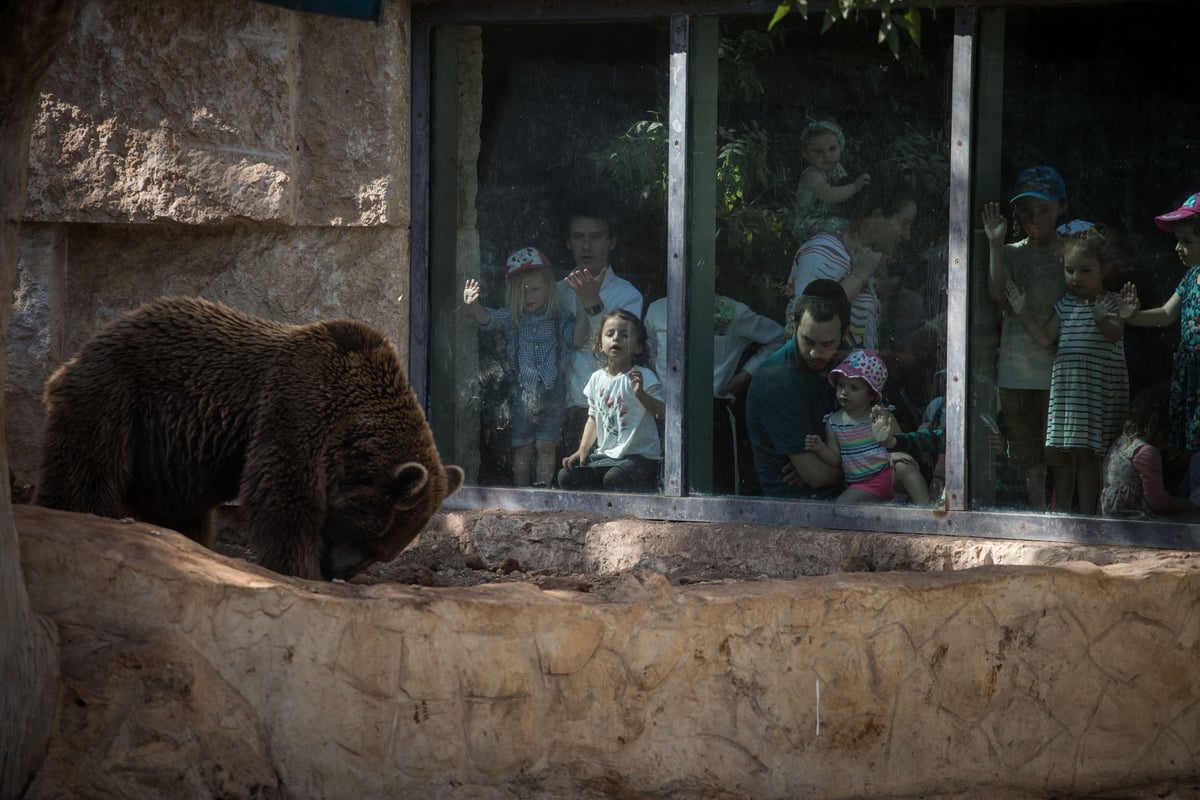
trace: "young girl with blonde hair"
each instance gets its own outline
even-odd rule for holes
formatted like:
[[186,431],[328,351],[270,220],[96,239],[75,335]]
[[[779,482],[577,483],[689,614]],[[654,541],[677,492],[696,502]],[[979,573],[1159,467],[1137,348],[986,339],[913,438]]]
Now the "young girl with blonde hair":
[[506,349],[511,377],[513,418],[512,435],[514,484],[519,487],[530,486],[535,452],[537,485],[549,487],[555,475],[557,442],[565,414],[565,389],[564,372],[574,352],[573,342],[579,322],[574,313],[560,306],[555,288],[555,278],[550,260],[538,248],[526,247],[511,254],[506,263],[506,307],[501,309],[485,308],[480,302],[481,287],[476,279],[467,279],[464,288],[464,302],[474,321],[485,331],[499,331],[507,335]]

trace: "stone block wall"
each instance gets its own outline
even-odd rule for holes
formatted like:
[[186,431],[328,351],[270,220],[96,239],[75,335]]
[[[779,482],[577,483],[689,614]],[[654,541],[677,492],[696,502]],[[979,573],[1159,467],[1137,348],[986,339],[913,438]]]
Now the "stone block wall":
[[[16,515],[32,605],[62,630],[67,691],[59,732],[27,798],[110,796],[198,798],[461,798],[465,800],[580,798],[891,800],[924,798],[1185,800],[1200,790],[1200,563],[1195,554],[1170,553],[1104,566],[1079,561],[1052,566],[989,566],[928,572],[842,573],[786,580],[676,585],[657,569],[625,571],[608,593],[541,590],[529,583],[447,588],[302,582],[211,553],[172,531],[19,505]],[[613,545],[655,550],[683,538],[728,535],[705,526],[623,520],[604,523]],[[449,520],[469,540],[486,514]],[[535,546],[518,527],[509,538],[511,548]],[[555,518],[527,518],[535,532]]]
[[31,147],[29,185],[10,332],[6,394],[10,467],[19,481],[34,482],[39,455],[42,385],[47,377],[106,321],[144,301],[165,294],[197,294],[254,314],[296,324],[339,315],[360,318],[388,332],[406,358],[409,249],[410,62],[408,2],[388,2],[381,25],[297,12],[250,0],[172,1],[147,5],[129,0],[97,0],[85,3],[45,82]]

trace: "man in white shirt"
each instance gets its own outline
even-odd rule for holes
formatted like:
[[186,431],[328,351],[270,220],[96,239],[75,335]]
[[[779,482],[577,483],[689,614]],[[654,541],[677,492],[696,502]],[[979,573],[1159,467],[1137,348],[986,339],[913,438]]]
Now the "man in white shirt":
[[[745,304],[723,295],[715,294],[713,332],[713,490],[719,493],[742,493],[743,485],[755,483],[752,459],[742,452],[748,444],[745,420],[745,394],[756,368],[788,341],[785,329],[777,322],[756,313]],[[651,347],[651,366],[660,377],[664,374],[666,365],[667,321],[667,301],[665,297],[650,303],[644,320]],[[746,352],[756,345],[758,349],[742,364]],[[714,282],[720,274],[720,264],[715,267]],[[739,449],[739,438],[744,446]]]
[[567,411],[561,439],[560,454],[570,453],[577,449],[588,414],[588,405],[583,390],[592,374],[598,367],[592,351],[596,332],[605,313],[622,307],[641,318],[644,298],[633,284],[615,274],[610,263],[611,254],[618,241],[609,217],[600,212],[580,210],[568,216],[566,243],[574,258],[576,268],[556,285],[560,303],[566,308],[573,308],[578,318],[586,318],[588,325],[576,327],[575,351],[567,372]]

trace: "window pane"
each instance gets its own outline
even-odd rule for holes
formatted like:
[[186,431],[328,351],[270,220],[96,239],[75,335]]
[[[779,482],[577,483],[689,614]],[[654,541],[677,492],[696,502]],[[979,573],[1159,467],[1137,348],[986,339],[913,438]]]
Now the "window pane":
[[[1050,509],[1064,513],[1098,513],[1104,460],[1111,444],[1131,455],[1140,445],[1120,438],[1131,399],[1148,392],[1135,414],[1143,440],[1161,448],[1166,488],[1187,495],[1184,477],[1189,453],[1199,449],[1194,403],[1170,403],[1168,385],[1181,328],[1178,320],[1162,327],[1124,326],[1118,318],[1097,323],[1090,304],[1130,281],[1136,285],[1143,309],[1159,307],[1172,296],[1193,259],[1183,262],[1173,251],[1175,236],[1156,227],[1155,216],[1176,208],[1199,187],[1200,97],[1191,85],[1193,32],[1200,21],[1200,8],[1193,2],[992,11],[982,18],[984,51],[979,78],[976,208],[978,233],[975,239],[972,363],[972,504],[977,507]],[[1003,278],[1012,278],[1027,311],[1023,322],[1004,292]],[[1132,481],[1126,503],[1132,512],[1144,511],[1140,481]],[[1193,321],[1184,311],[1185,351],[1191,351]],[[1055,231],[1074,220],[1077,235]],[[1124,476],[1139,475],[1126,457]],[[1199,384],[1190,366],[1180,375]]]
[[[696,445],[711,439],[715,491],[836,499],[848,488],[805,442],[805,433],[826,437],[823,416],[840,410],[826,372],[856,348],[870,349],[884,371],[868,367],[861,396],[847,399],[846,417],[835,420],[848,436],[867,436],[855,445],[850,438],[842,445],[841,464],[859,483],[844,499],[870,503],[890,500],[894,482],[898,501],[929,503],[930,484],[941,477],[937,448],[916,457],[892,456],[875,447],[862,422],[880,389],[902,432],[912,432],[925,424],[939,427],[945,361],[949,51],[952,43],[952,13],[921,15],[922,35],[919,47],[905,38],[897,57],[878,41],[878,14],[840,22],[821,34],[821,14],[805,21],[797,12],[772,30],[758,17],[727,18],[721,25],[715,142],[716,314],[712,318],[716,368],[733,367],[713,382],[727,384],[739,367],[754,374],[747,395],[741,374],[726,387],[713,386],[713,431],[692,431],[688,441]],[[810,361],[798,360],[788,310],[794,296],[819,277],[837,282],[853,303],[849,337],[839,342],[841,325],[833,318],[833,334],[828,348],[823,331]],[[782,344],[729,340],[765,330],[758,317],[786,330]],[[790,460],[800,463],[815,488],[787,486],[782,469]],[[697,279],[713,280],[713,270],[694,265]]]
[[[470,483],[507,486],[552,485],[564,458],[579,450],[587,416],[586,385],[598,404],[595,456],[609,457],[572,472],[574,482],[595,479],[596,487],[658,492],[662,453],[660,429],[653,412],[661,411],[662,387],[645,363],[647,345],[638,339],[645,297],[661,294],[665,272],[665,209],[662,183],[667,44],[666,23],[641,22],[625,24],[538,24],[463,28],[439,34],[436,46],[456,52],[435,54],[431,212],[433,220],[431,307],[433,330],[430,405],[439,446],[467,469]],[[620,320],[613,321],[615,347],[601,351],[615,366],[607,379],[592,353],[601,325],[620,307],[632,313],[634,338],[626,342]],[[574,290],[563,279],[577,267],[590,271]],[[576,311],[583,310],[582,348],[574,345]],[[643,401],[636,398],[630,367],[640,368]]]

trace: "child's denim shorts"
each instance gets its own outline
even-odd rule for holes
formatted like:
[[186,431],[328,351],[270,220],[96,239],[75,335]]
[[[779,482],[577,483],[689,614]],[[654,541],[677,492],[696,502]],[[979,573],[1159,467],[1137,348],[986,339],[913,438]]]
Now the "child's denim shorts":
[[552,387],[547,388],[541,382],[531,391],[518,389],[513,398],[513,417],[511,443],[513,447],[522,447],[532,444],[536,441],[546,441],[557,442],[562,427],[565,414],[565,386],[561,376]]

